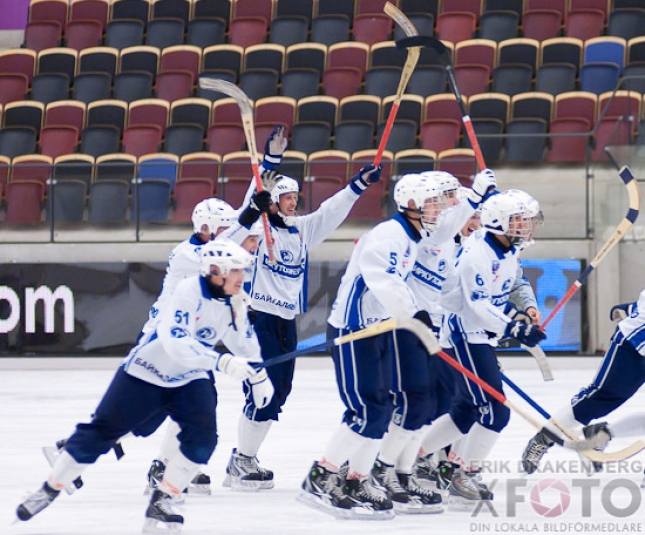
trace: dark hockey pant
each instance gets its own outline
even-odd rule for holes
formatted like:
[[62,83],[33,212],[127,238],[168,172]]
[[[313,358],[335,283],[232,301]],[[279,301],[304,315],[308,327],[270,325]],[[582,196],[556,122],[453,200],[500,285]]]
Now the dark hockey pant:
[[214,451],[217,441],[217,434],[215,412],[217,401],[217,395],[212,382],[208,379],[197,379],[177,388],[167,388],[151,384],[129,375],[123,369],[119,368],[96,410],[90,423],[80,423],[67,442],[66,449],[77,462],[87,464],[94,463],[99,456],[108,452],[114,445],[118,439],[161,411],[177,422],[181,429],[178,438],[180,442],[180,449],[184,456],[194,463],[206,464]]

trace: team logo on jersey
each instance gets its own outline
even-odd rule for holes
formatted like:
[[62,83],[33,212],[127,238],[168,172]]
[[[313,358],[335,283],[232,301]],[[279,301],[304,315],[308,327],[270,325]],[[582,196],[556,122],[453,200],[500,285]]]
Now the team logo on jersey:
[[471,301],[479,301],[477,300],[487,299],[489,296],[488,292],[487,292],[483,290],[479,290],[477,291],[473,291],[471,294]]
[[293,261],[294,257],[292,252],[287,250],[282,250],[281,249],[280,254],[282,261],[288,263]]
[[442,259],[443,260],[440,260],[437,266],[437,270],[440,272],[444,272],[447,268],[448,266],[448,262],[447,264],[446,260]]
[[214,338],[215,338],[216,334],[215,330],[213,328],[209,327],[206,327],[199,329],[196,333],[197,338],[201,340],[210,340]]
[[173,327],[170,332],[171,332],[171,336],[175,338],[183,338],[187,336],[188,336],[188,334],[185,329],[184,329],[180,327]]
[[492,264],[492,272],[495,276],[496,275],[500,267],[500,265],[499,261],[495,260]]
[[505,281],[504,282],[502,286],[502,291],[506,292],[507,291],[510,289],[511,285],[511,280],[510,278]]

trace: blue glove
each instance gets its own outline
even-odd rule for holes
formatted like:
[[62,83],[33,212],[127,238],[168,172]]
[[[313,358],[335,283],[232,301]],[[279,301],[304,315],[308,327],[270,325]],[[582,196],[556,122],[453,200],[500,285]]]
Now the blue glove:
[[283,126],[277,125],[267,139],[264,150],[264,156],[262,164],[262,167],[267,170],[272,170],[278,167],[281,162],[283,153],[284,153],[287,147],[287,140],[285,136],[285,131]]
[[634,309],[636,303],[625,303],[623,304],[619,304],[612,307],[610,313],[610,319],[613,321],[620,321],[626,318],[631,316]]
[[546,339],[546,333],[543,331],[536,325],[527,324],[522,321],[511,321],[507,326],[503,337],[510,337],[529,347],[534,347],[540,342]]
[[370,164],[358,170],[360,171],[351,179],[350,186],[355,193],[359,195],[368,188],[370,184],[379,182],[382,168],[381,164],[377,167],[371,164]]

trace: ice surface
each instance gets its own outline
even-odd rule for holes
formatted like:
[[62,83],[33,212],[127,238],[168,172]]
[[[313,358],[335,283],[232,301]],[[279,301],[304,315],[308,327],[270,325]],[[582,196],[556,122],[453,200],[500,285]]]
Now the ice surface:
[[[213,496],[188,498],[184,507],[185,534],[228,534],[297,535],[432,533],[574,533],[645,532],[645,522],[640,489],[645,455],[637,456],[621,466],[613,465],[600,475],[586,476],[575,452],[554,447],[544,459],[551,470],[526,477],[517,472],[522,451],[535,430],[516,413],[501,435],[484,475],[484,482],[495,481],[494,513],[486,508],[478,513],[448,512],[438,515],[399,516],[388,522],[340,521],[313,510],[295,500],[300,484],[313,460],[318,459],[341,418],[343,409],[338,396],[332,367],[329,358],[299,359],[293,390],[279,423],[274,425],[259,455],[262,465],[275,471],[276,489],[255,493],[238,493],[221,487],[225,466],[236,442],[237,422],[243,401],[239,384],[225,376],[218,376],[219,405],[218,410],[219,445],[205,470],[213,479]],[[49,535],[123,535],[140,533],[147,499],[143,494],[148,467],[159,446],[163,429],[147,439],[129,439],[124,445],[126,456],[118,462],[110,452],[84,473],[85,486],[71,496],[61,494],[54,504],[30,521],[11,525],[18,502],[41,485],[49,470],[41,448],[69,435],[77,422],[87,421],[121,360],[117,359],[69,359],[0,359],[0,460],[0,534]],[[531,358],[502,357],[504,372],[550,412],[554,412],[593,377],[599,357],[552,357],[556,381],[545,383]],[[641,391],[612,417],[635,411],[644,404]],[[506,389],[510,400],[535,414],[518,396]],[[631,441],[611,441],[609,449],[618,449]],[[561,503],[566,505],[564,513],[557,510]],[[540,484],[546,487],[537,495]]]

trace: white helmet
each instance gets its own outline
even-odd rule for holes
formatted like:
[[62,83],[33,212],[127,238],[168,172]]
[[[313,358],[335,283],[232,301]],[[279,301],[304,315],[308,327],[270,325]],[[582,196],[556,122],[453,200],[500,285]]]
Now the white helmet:
[[438,180],[441,185],[442,189],[445,194],[455,191],[459,189],[461,185],[457,177],[446,171],[440,171],[431,170],[427,171],[422,171],[421,176]]
[[264,226],[262,218],[261,218],[252,224],[249,230],[248,235],[251,236],[262,236],[264,233]]
[[283,175],[277,175],[275,183],[271,190],[271,197],[273,202],[278,206],[279,200],[281,195],[288,193],[299,193],[299,186],[298,182],[294,179],[290,177]]
[[523,191],[517,190],[507,190],[499,194],[489,197],[482,205],[481,223],[483,228],[494,234],[505,236],[512,245],[528,246],[533,243],[532,236],[534,231],[543,219],[537,201]]
[[443,197],[443,190],[439,180],[435,177],[425,177],[420,174],[411,173],[403,176],[396,184],[393,195],[398,211],[402,212],[409,210],[409,201],[412,200],[417,208],[416,212],[422,214],[421,223],[424,229],[429,231],[434,230],[439,215],[446,207]]
[[229,274],[231,270],[236,269],[243,270],[251,266],[253,260],[253,256],[239,245],[232,241],[227,239],[219,239],[207,243],[201,250],[201,276],[207,276],[211,275],[211,268],[215,265],[218,269],[220,274],[225,276]]
[[192,217],[193,228],[195,233],[202,233],[202,225],[207,225],[208,230],[211,234],[215,234],[219,228],[227,228],[231,226],[237,218],[237,213],[229,204],[222,200],[214,197],[203,200],[196,205],[193,210]]

